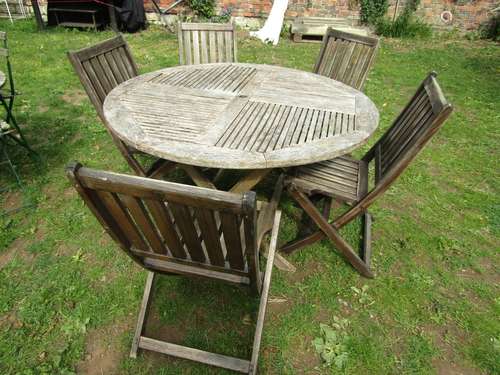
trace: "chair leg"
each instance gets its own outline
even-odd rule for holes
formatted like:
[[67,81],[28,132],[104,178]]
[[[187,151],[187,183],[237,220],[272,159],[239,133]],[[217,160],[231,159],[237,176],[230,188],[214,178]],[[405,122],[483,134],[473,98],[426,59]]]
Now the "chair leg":
[[367,266],[370,267],[371,265],[371,233],[372,217],[369,212],[365,211],[362,218],[362,225],[363,223],[362,232],[363,237],[362,246],[361,257]]
[[332,242],[340,251],[344,256],[359,273],[366,277],[372,278],[374,276],[367,263],[356,254],[351,247],[341,236],[338,232],[338,230],[331,225],[329,223],[318,210],[304,193],[298,190],[292,185],[288,189],[293,198],[295,199],[321,230]]
[[[285,253],[290,254],[295,251],[304,247],[309,246],[325,237],[324,233],[320,231],[315,231],[299,239],[292,240],[280,248],[279,251]],[[324,198],[322,214],[325,219],[328,220],[332,207],[334,200],[328,197]]]
[[274,260],[276,252],[278,232],[281,215],[281,211],[276,211],[275,218],[275,225],[272,232],[268,255],[262,288],[261,297],[254,339],[251,359],[249,365],[248,374],[253,375],[257,374],[258,360],[263,329],[265,318],[265,316],[268,300],[269,291]]
[[133,339],[132,346],[130,353],[130,358],[136,358],[140,339],[144,331],[145,325],[147,318],[151,301],[151,292],[154,285],[155,273],[150,271],[149,270],[146,282],[142,301],[137,324],[135,334]]
[[[10,168],[16,180],[19,187],[22,187],[22,183],[20,178],[13,163],[12,162],[7,152],[5,143],[1,138],[0,141],[0,148],[2,152],[4,160],[4,161],[0,162],[0,164],[6,163],[5,164],[9,165]],[[0,191],[4,191],[2,190],[0,190]]]

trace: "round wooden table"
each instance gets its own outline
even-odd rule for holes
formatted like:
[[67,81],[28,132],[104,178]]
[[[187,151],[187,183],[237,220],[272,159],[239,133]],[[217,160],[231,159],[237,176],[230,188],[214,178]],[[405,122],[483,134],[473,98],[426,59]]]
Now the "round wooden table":
[[365,143],[378,125],[379,116],[377,108],[366,95],[346,85],[326,77],[307,72],[275,66],[235,63],[224,63],[173,67],[138,76],[116,87],[106,98],[104,104],[104,115],[112,131],[126,143],[146,153],[185,165],[226,169],[245,169],[254,170],[254,176],[260,176],[272,168],[297,166],[330,159],[347,153]]

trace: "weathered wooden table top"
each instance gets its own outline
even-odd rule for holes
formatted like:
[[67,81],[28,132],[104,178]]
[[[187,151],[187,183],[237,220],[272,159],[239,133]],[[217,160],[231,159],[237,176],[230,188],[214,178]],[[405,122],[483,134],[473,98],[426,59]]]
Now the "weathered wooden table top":
[[146,153],[177,162],[197,166],[230,169],[258,169],[295,166],[330,159],[349,152],[363,144],[376,129],[379,118],[378,110],[369,98],[360,92],[332,79],[302,71],[267,65],[231,63],[182,66],[164,69],[136,77],[116,87],[107,97],[104,104],[104,114],[109,126],[126,143]]

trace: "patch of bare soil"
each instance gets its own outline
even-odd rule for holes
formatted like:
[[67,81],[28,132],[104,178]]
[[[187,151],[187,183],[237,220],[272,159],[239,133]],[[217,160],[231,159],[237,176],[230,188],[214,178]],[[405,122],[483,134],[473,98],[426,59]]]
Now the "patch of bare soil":
[[37,110],[38,110],[39,113],[45,113],[49,111],[50,107],[42,105],[43,106],[39,106]]
[[483,282],[492,285],[496,285],[500,284],[500,274],[496,268],[496,260],[491,257],[485,257],[480,260],[479,264],[480,270],[476,270],[469,268],[459,270],[458,274],[456,275],[463,279],[468,279]]
[[273,321],[280,320],[281,316],[291,310],[294,304],[294,301],[283,297],[276,296],[274,297],[270,297],[268,300],[267,314],[269,319]]
[[287,278],[292,284],[299,283],[303,282],[306,278],[315,273],[320,273],[324,271],[324,266],[320,261],[310,260],[306,264],[302,266],[298,266],[296,271],[292,273],[288,272],[286,273]]
[[76,369],[78,374],[93,375],[110,375],[119,374],[119,367],[122,358],[128,355],[129,348],[125,348],[121,347],[119,340],[124,333],[134,329],[133,324],[134,319],[131,318],[105,327],[89,331],[86,338],[86,347],[84,360],[77,364]]
[[466,337],[465,333],[459,330],[456,326],[452,325],[436,326],[428,325],[421,328],[422,332],[431,337],[435,345],[441,352],[440,356],[433,359],[432,364],[438,375],[479,375],[483,374],[481,371],[462,361],[462,359],[457,356],[450,342],[456,342],[457,346],[462,346],[466,344]]
[[321,363],[319,355],[316,353],[312,345],[313,338],[309,336],[296,338],[291,345],[290,354],[293,356],[290,360],[292,364],[296,374],[310,374],[314,372],[314,368],[320,365]]
[[[145,331],[146,336],[162,341],[182,345],[187,333],[188,324],[165,324],[161,322],[157,311],[153,309],[149,315]],[[151,364],[151,368],[157,368],[163,366],[167,366],[172,365],[181,360],[174,357],[151,351],[143,351],[142,354],[146,360],[147,363]]]
[[21,258],[27,263],[31,263],[34,257],[34,255],[26,251],[26,246],[27,248],[28,241],[23,238],[17,238],[9,247],[6,251],[0,253],[0,270],[13,260],[16,256]]
[[2,316],[0,316],[0,327],[5,327],[7,330],[11,328],[17,329],[22,328],[23,324],[17,317],[16,313],[14,312],[10,312]]
[[173,324],[171,325],[162,323],[160,320],[159,315],[157,311],[152,311],[147,322],[146,330],[145,331],[145,335],[152,338],[177,344],[182,344],[187,332],[186,325],[182,324]]
[[13,210],[22,206],[22,194],[18,191],[10,191],[5,194],[5,198],[3,201],[2,206],[1,206],[4,211],[9,211]]
[[74,90],[74,89],[66,92],[61,96],[62,100],[69,104],[75,105],[79,105],[83,103],[87,98],[87,97],[86,93],[82,90]]

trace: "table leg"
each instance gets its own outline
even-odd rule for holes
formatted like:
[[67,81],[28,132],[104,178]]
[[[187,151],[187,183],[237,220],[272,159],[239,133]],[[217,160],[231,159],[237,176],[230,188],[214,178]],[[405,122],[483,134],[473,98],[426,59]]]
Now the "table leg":
[[273,170],[271,169],[255,169],[257,170],[252,170],[245,176],[238,181],[230,190],[230,192],[235,193],[242,193],[250,190],[262,180],[268,174]]

